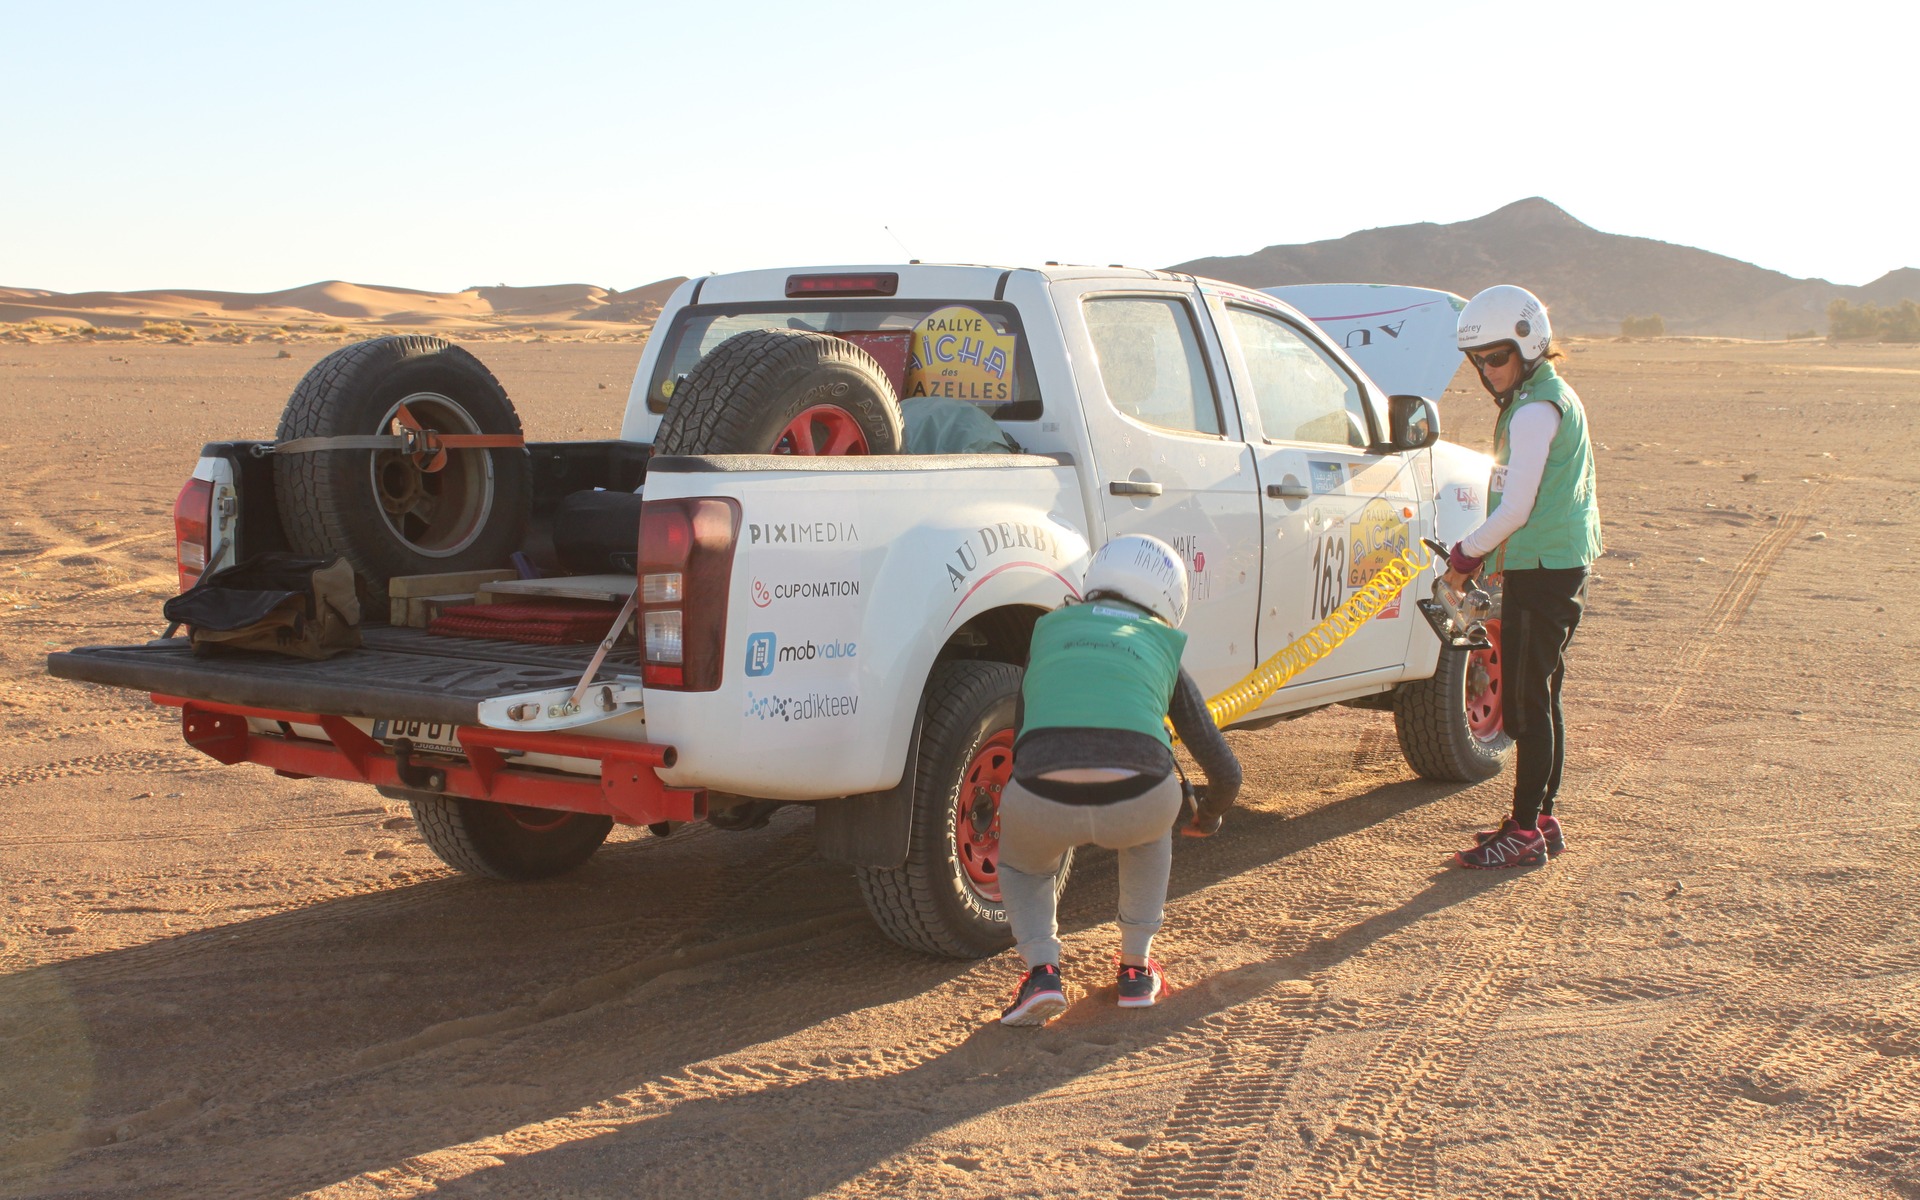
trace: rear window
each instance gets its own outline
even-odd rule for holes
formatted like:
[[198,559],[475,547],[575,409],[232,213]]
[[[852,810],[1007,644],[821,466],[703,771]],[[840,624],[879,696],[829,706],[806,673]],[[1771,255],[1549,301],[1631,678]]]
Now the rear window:
[[685,309],[676,317],[648,388],[647,405],[651,412],[662,413],[675,385],[713,348],[738,333],[759,329],[806,330],[844,338],[870,353],[890,378],[900,399],[931,396],[967,401],[997,420],[1018,421],[1038,419],[1043,407],[1030,356],[1014,308],[1001,302],[824,299],[697,306]]

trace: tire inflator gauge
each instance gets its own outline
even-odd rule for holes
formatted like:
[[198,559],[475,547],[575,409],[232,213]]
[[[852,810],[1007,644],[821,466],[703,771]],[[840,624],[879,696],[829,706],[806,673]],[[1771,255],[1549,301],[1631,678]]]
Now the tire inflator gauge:
[[[1417,606],[1439,637],[1443,647],[1453,650],[1485,649],[1492,646],[1484,624],[1493,615],[1493,597],[1474,579],[1469,579],[1465,592],[1455,593],[1436,569],[1430,599],[1415,601]],[[1444,560],[1448,554],[1447,547],[1432,539],[1422,538],[1422,542],[1437,559]]]

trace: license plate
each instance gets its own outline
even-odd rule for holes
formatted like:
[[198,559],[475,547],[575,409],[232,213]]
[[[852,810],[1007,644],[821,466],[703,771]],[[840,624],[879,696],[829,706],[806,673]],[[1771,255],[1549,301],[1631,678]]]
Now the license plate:
[[411,742],[416,750],[456,755],[465,755],[457,740],[457,725],[407,720],[391,720],[381,719],[374,722],[371,735],[377,740],[390,745],[401,739]]

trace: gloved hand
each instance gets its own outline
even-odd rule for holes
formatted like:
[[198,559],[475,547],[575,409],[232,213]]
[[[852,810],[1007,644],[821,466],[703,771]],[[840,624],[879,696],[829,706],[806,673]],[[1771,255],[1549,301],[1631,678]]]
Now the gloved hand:
[[1209,837],[1218,831],[1222,824],[1224,811],[1213,811],[1208,805],[1208,790],[1205,784],[1196,786],[1182,780],[1183,802],[1177,828],[1183,836],[1198,838]]

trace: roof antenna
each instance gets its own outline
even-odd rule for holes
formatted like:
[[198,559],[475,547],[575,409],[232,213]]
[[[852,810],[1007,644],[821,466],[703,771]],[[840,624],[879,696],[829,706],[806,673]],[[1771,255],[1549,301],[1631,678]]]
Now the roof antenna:
[[883,225],[883,229],[896,243],[907,256],[911,263],[918,263],[919,261],[898,237],[892,233],[890,226]]

